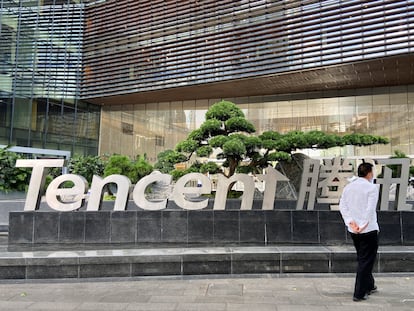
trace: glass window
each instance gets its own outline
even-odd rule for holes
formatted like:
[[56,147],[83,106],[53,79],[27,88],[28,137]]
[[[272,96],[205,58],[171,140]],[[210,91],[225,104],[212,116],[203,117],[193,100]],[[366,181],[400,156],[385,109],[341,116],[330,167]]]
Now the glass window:
[[[411,124],[414,117],[414,89],[410,87],[381,88],[352,90],[346,90],[339,92],[333,92],[257,97],[227,99],[236,103],[245,113],[247,119],[253,123],[256,129],[256,135],[269,130],[285,133],[294,130],[319,130],[330,133],[348,134],[353,133],[364,133],[385,136],[391,140],[392,144],[366,147],[346,147],[320,151],[312,151],[312,156],[333,156],[341,154],[349,156],[360,155],[392,155],[392,150],[399,149],[408,154],[412,154],[412,142],[413,132]],[[213,99],[202,101],[192,101],[163,103],[134,106],[134,124],[138,130],[135,137],[135,146],[136,154],[148,153],[151,159],[155,159],[159,152],[166,149],[173,149],[178,142],[186,138],[189,132],[198,127],[204,120],[207,107],[220,100]],[[109,115],[103,111],[102,122],[107,122],[107,127],[114,127],[117,123],[118,112],[111,111]],[[101,152],[107,153],[108,139],[117,139],[109,137],[102,131],[101,140]]]
[[120,141],[121,147],[120,152],[121,154],[130,155],[134,156],[139,154],[134,149],[133,140],[134,142],[134,116],[133,105],[124,105],[120,113],[121,131],[120,136],[121,134]]

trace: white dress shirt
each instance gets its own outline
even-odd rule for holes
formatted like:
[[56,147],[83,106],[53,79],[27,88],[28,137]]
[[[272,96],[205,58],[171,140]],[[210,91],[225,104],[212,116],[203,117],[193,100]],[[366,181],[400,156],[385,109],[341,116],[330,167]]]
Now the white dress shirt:
[[377,221],[377,217],[376,208],[379,195],[379,190],[378,186],[368,181],[366,178],[358,177],[353,181],[346,185],[344,189],[340,200],[339,207],[342,217],[347,227],[349,232],[353,232],[349,225],[351,221],[355,221],[358,226],[362,227],[368,224],[366,228],[361,233],[365,233],[373,231],[379,231],[379,227]]

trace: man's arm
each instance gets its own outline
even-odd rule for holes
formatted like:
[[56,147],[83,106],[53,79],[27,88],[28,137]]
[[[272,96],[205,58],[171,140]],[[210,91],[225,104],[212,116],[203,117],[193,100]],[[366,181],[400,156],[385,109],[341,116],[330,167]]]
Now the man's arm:
[[358,232],[362,232],[368,226],[371,215],[376,212],[376,209],[379,196],[379,190],[377,186],[374,186],[368,193],[368,197],[366,209],[364,214],[363,225],[360,226],[360,231]]
[[345,189],[342,194],[339,204],[339,209],[344,222],[353,232],[357,231],[358,227],[358,226],[354,220],[350,213],[350,210],[347,201],[347,193],[346,189]]

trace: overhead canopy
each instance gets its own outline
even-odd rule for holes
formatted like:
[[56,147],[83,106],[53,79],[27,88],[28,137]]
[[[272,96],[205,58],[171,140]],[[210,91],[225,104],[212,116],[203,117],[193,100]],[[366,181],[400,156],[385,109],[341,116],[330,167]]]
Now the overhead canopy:
[[195,85],[152,91],[133,93],[113,96],[85,99],[89,102],[101,105],[112,105],[141,104],[145,103],[214,98],[226,98],[303,92],[346,89],[402,85],[414,83],[414,53],[385,58],[381,58],[352,63],[345,63],[338,65],[284,73],[211,83]]

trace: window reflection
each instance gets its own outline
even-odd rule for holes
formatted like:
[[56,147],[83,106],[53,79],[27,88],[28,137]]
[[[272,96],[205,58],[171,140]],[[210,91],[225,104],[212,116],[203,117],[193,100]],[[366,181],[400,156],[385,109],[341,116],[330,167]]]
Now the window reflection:
[[[386,56],[409,52],[414,47],[409,33],[414,5],[413,1],[377,1],[365,2],[349,1],[291,1],[285,6],[278,1],[238,1],[234,2],[216,1],[207,6],[198,5],[196,9],[185,6],[178,7],[172,2],[159,7],[150,8],[137,1],[127,6],[128,14],[109,13],[104,15],[105,3],[89,4],[87,12],[88,24],[85,43],[88,50],[84,63],[88,69],[84,92],[92,97],[107,96],[117,92],[143,91],[211,82],[298,70]],[[113,67],[118,68],[127,67],[123,77],[114,76]],[[119,32],[119,27],[111,27],[116,18],[116,24],[127,25],[125,34]],[[88,72],[99,72],[99,76],[91,76]],[[153,16],[152,23],[148,23],[148,16]],[[180,27],[176,26],[180,19]]]
[[82,1],[15,1],[3,0],[0,8],[0,141],[4,144],[41,148],[67,150],[82,154],[97,154],[100,117],[99,108],[80,101],[81,58],[84,9]]
[[[391,155],[393,150],[400,150],[409,155],[414,153],[413,130],[411,125],[414,118],[414,86],[354,90],[348,90],[330,94],[314,93],[310,94],[238,98],[227,99],[237,103],[245,114],[247,119],[253,123],[256,129],[256,135],[268,130],[272,130],[283,133],[295,130],[305,131],[314,130],[320,130],[328,133],[347,134],[357,132],[384,136],[390,138],[392,144],[367,147],[351,147],[335,148],[327,150],[306,151],[314,156],[361,155]],[[191,131],[199,127],[204,120],[205,113],[209,107],[220,99],[213,99],[200,101],[182,101],[134,106],[134,117],[133,124],[135,139],[130,156],[146,153],[149,160],[155,162],[157,154],[161,151],[174,148],[179,141],[184,140]],[[109,152],[110,141],[119,141],[128,133],[123,133],[120,127],[121,122],[114,111],[104,108],[102,112],[102,119],[105,124],[102,128],[101,139],[101,153]]]

